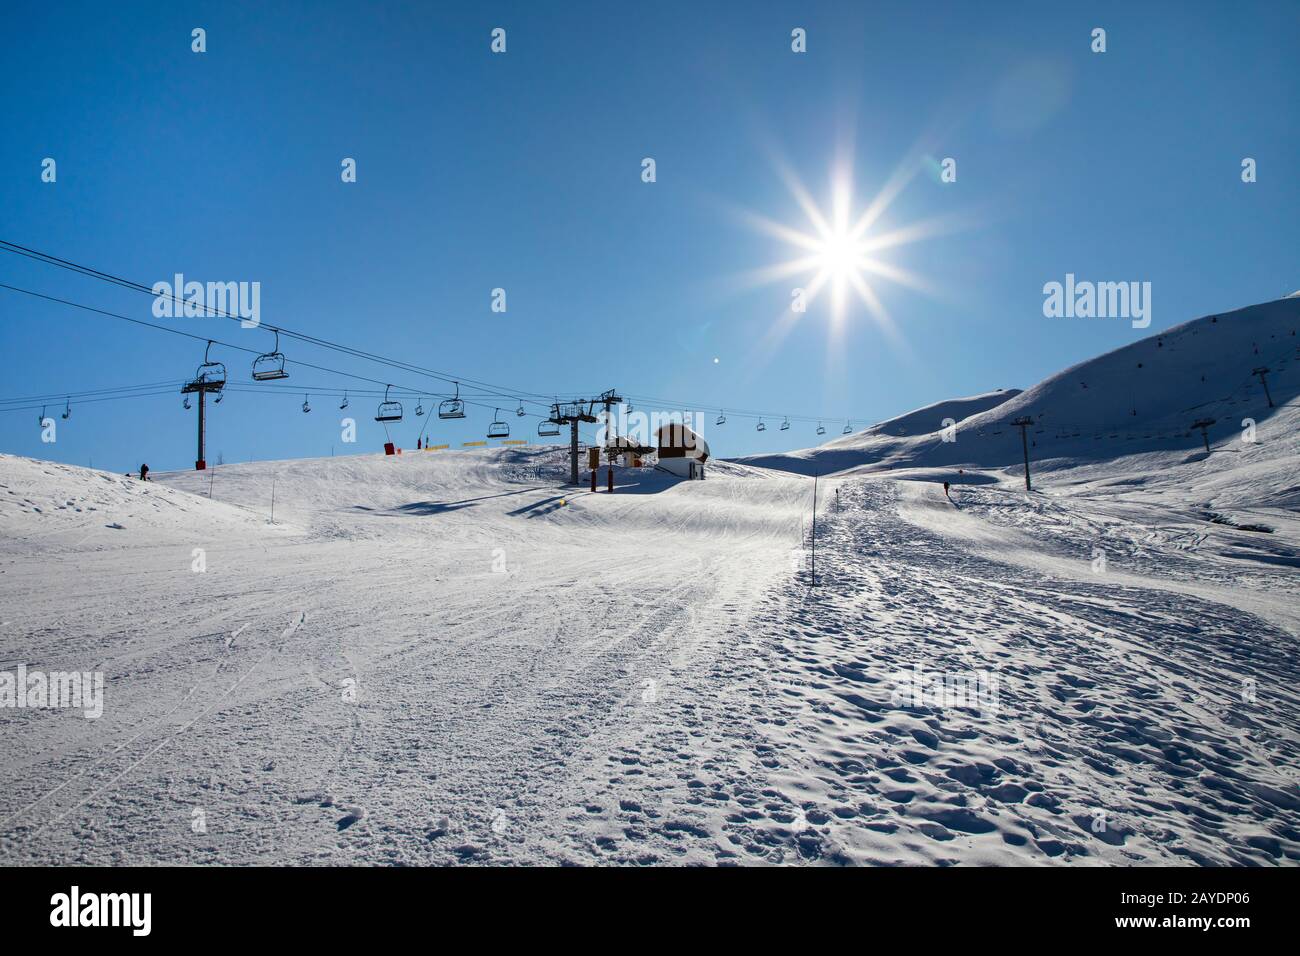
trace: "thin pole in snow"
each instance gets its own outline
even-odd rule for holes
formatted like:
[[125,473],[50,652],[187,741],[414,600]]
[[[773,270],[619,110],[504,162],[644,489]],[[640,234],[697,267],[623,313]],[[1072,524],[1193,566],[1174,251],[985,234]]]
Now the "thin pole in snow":
[[815,586],[816,582],[815,565],[816,525],[816,515],[818,474],[815,471],[814,478],[814,489],[813,502],[812,525],[811,564],[811,575],[810,586]]
[[1022,445],[1024,454],[1025,486],[1027,491],[1031,491],[1031,484],[1028,449],[1027,432],[1027,428],[1034,423],[1031,417],[1022,416],[1017,418],[1010,423],[1014,427],[1019,427],[1022,432]]
[[274,524],[275,486],[275,476],[273,475],[271,502],[270,522]]

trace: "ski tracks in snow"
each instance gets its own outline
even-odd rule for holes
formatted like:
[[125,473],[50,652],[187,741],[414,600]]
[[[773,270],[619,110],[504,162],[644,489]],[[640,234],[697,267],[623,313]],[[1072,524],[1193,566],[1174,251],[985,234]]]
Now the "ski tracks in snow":
[[[873,863],[973,863],[1050,862],[1257,864],[1300,858],[1300,807],[1294,785],[1299,704],[1293,636],[1234,608],[1181,595],[1103,583],[1063,581],[980,557],[897,517],[897,485],[861,480],[841,487],[843,513],[827,515],[819,548],[819,587],[796,583],[759,613],[767,639],[773,729],[768,743],[775,793],[801,806],[809,827],[798,847],[806,857]],[[962,693],[979,685],[997,692],[977,701]],[[917,685],[944,693],[914,695]]]

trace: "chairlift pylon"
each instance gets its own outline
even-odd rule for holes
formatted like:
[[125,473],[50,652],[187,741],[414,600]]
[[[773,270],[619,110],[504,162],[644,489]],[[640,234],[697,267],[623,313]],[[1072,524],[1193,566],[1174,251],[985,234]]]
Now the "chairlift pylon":
[[254,360],[252,368],[252,378],[256,381],[263,381],[283,379],[290,376],[285,369],[285,357],[278,349],[278,330],[275,330],[275,346],[271,352],[259,355]]
[[403,416],[403,407],[399,401],[389,401],[389,391],[392,386],[387,384],[384,401],[379,404],[375,418],[376,421],[381,423],[402,421]]
[[465,417],[464,401],[459,399],[459,390],[458,381],[455,384],[455,396],[451,399],[446,400],[440,403],[438,414],[440,419],[459,419]]
[[500,419],[500,410],[496,408],[493,422],[489,426],[487,436],[489,439],[509,437],[510,431],[508,423]]

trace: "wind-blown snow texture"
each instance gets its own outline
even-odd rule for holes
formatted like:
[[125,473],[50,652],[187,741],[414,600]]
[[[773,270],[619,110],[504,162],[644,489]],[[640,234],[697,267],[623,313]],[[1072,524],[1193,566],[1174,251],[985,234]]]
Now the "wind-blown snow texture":
[[[90,721],[74,711],[0,709],[0,863],[1079,863],[1294,864],[1300,857],[1300,697],[1295,649],[1300,628],[1296,338],[1300,301],[1292,299],[1190,324],[1062,373],[1033,388],[933,406],[870,431],[776,461],[788,471],[718,462],[705,482],[677,482],[651,471],[622,471],[616,495],[562,489],[556,452],[526,447],[233,465],[146,482],[0,455],[0,666],[105,672],[104,717]],[[1042,414],[1035,493],[1019,484],[1019,437],[997,423],[1018,414]],[[816,589],[804,566],[813,482],[793,471],[835,464],[851,470],[820,484]],[[953,443],[921,432],[932,415],[963,419]],[[1218,417],[1208,458],[1188,415]],[[1268,363],[1275,410],[1244,380]],[[1243,417],[1255,418],[1257,444],[1241,441]],[[954,697],[920,694],[938,676]],[[949,503],[936,480],[959,480]]]

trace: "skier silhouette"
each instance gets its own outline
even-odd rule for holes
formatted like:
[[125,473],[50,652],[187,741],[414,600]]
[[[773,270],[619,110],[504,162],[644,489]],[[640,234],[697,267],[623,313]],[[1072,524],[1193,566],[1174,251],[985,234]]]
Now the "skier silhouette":
[[148,480],[147,475],[150,467],[146,464],[142,464],[140,467],[140,478],[143,482]]

